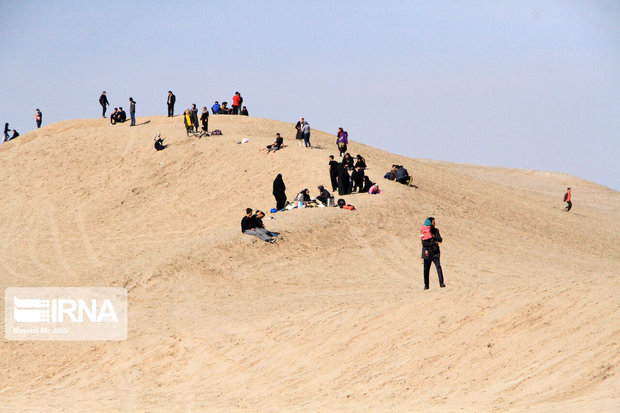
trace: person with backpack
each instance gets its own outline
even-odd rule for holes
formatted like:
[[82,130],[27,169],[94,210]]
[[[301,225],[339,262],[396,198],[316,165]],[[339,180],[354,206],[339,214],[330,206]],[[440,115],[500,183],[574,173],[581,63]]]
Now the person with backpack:
[[567,191],[564,196],[564,202],[568,203],[567,204],[565,208],[566,212],[568,212],[570,211],[572,207],[571,196],[571,187],[567,188]]
[[445,287],[443,274],[440,262],[440,249],[439,244],[443,241],[438,229],[435,226],[435,221],[434,217],[428,217],[420,228],[421,235],[422,249],[421,257],[424,262],[423,277],[424,275],[424,290],[429,290],[429,276],[431,264],[434,263],[438,274],[439,284],[441,288]]

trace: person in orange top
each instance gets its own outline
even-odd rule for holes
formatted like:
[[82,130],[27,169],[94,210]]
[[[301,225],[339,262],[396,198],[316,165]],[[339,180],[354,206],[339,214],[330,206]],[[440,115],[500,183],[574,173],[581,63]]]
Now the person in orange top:
[[232,114],[239,114],[239,112],[241,97],[239,92],[235,92],[235,94],[233,97],[232,110]]
[[565,208],[565,209],[567,212],[571,210],[572,206],[571,197],[571,187],[567,188],[567,191],[564,196],[564,201],[565,203],[566,201],[567,205]]

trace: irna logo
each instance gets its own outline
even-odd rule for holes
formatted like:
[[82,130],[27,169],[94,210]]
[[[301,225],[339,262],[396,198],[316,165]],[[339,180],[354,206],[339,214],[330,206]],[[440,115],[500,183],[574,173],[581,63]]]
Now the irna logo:
[[103,299],[98,306],[98,299],[92,299],[87,302],[82,299],[72,299],[68,298],[60,299],[34,299],[30,298],[26,299],[13,296],[14,310],[14,318],[16,322],[30,323],[43,322],[62,323],[66,321],[77,322],[89,321],[97,323],[108,322],[113,322],[118,323],[118,318],[110,299]]

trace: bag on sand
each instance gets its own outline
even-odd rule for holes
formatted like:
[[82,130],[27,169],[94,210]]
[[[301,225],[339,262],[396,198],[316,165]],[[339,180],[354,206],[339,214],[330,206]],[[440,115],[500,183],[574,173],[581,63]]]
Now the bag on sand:
[[211,135],[222,135],[222,134],[221,130],[217,129],[215,131],[214,129],[211,133]]

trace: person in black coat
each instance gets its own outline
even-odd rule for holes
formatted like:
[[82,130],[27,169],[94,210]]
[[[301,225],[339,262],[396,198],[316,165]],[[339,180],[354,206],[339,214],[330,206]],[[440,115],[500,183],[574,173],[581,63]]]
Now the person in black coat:
[[192,104],[192,106],[190,110],[190,118],[195,131],[198,131],[199,126],[198,119],[198,110],[196,106],[196,104]]
[[203,131],[208,132],[208,126],[209,112],[207,108],[205,107],[203,107],[203,109],[200,120],[201,120],[202,126]]
[[4,132],[4,141],[7,141],[9,138],[9,133],[10,129],[9,126],[9,122],[5,123]]
[[366,193],[367,193],[374,184],[375,186],[375,183],[371,181],[367,175],[365,175],[364,178],[364,184],[362,190],[359,192]]
[[283,209],[286,203],[287,199],[285,192],[286,188],[282,178],[282,174],[278,174],[273,183],[273,194],[276,200],[276,208],[278,211]]
[[342,161],[343,164],[345,168],[349,170],[353,170],[354,166],[354,161],[350,154],[348,153],[346,153]]
[[168,94],[167,102],[168,112],[168,117],[173,117],[174,107],[175,101],[176,103],[176,98],[172,91],[169,91]]
[[363,187],[364,175],[365,177],[364,171],[358,166],[357,166],[351,175],[351,179],[353,184],[353,190],[358,192],[362,192],[361,191]]
[[434,263],[437,271],[439,282],[441,288],[445,287],[443,274],[440,262],[440,249],[439,244],[443,241],[438,229],[435,226],[435,221],[434,217],[428,217],[423,225],[430,226],[431,239],[422,240],[422,254],[421,256],[424,261],[424,268],[423,272],[424,278],[425,290],[429,289],[429,276],[431,264]]
[[351,193],[350,175],[349,174],[343,163],[339,163],[339,170],[338,187],[338,191],[339,195],[346,195]]
[[108,105],[109,107],[109,103],[107,99],[106,92],[104,91],[103,90],[102,94],[99,99],[99,102],[102,107],[102,117],[105,118],[106,116],[106,109]]
[[329,170],[331,183],[332,187],[332,191],[336,191],[338,188],[338,177],[339,171],[338,162],[334,160],[334,156],[330,154],[329,159],[330,159],[329,164]]

